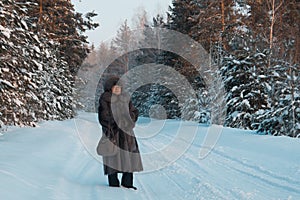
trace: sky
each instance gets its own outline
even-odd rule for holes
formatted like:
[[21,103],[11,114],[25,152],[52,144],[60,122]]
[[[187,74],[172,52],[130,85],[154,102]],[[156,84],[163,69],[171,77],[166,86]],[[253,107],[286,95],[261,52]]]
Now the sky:
[[108,41],[116,35],[117,31],[127,18],[127,20],[129,25],[132,29],[134,26],[133,18],[140,10],[144,10],[147,12],[149,19],[158,14],[163,14],[165,17],[165,14],[168,10],[169,4],[170,6],[173,0],[126,0],[128,1],[120,0],[72,0],[76,12],[85,13],[93,11],[99,15],[94,18],[94,22],[100,23],[100,26],[94,30],[88,31],[85,33],[88,37],[88,41],[98,47],[102,41]]

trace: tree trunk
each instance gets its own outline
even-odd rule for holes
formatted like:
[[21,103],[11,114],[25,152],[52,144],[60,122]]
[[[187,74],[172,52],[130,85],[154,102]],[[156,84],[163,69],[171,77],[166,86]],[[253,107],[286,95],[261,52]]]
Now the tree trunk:
[[222,19],[222,32],[226,31],[225,30],[225,9],[224,0],[221,1],[221,5]]
[[[222,29],[222,33],[224,33],[225,29],[225,4],[224,0],[222,0],[221,3],[221,17]],[[222,41],[223,47],[226,51],[228,49],[226,44],[227,43],[223,42],[222,38],[222,34],[219,34],[219,41]]]
[[39,13],[39,18],[38,22],[40,23],[42,19],[43,6],[42,3],[43,5],[43,0],[40,0]]
[[274,31],[274,27],[276,20],[276,14],[278,9],[282,6],[283,2],[283,0],[281,1],[280,2],[278,6],[276,8],[275,5],[275,0],[270,0],[271,8],[272,13],[271,20],[270,28],[269,41],[269,46],[270,52],[268,64],[268,66],[269,68],[271,64],[271,60],[273,49]]

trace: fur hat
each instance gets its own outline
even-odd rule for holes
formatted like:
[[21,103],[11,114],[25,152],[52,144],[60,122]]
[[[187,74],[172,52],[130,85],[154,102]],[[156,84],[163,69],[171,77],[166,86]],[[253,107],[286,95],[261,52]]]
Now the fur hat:
[[113,77],[108,78],[105,83],[104,86],[104,90],[107,91],[111,91],[112,87],[116,85],[122,85],[120,81],[120,78],[116,76],[111,76]]

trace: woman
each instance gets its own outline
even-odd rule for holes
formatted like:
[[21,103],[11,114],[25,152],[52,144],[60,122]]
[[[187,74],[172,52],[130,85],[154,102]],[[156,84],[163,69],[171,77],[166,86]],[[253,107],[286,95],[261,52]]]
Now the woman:
[[117,154],[112,156],[103,156],[104,172],[108,177],[109,186],[114,187],[120,187],[120,183],[118,179],[118,173],[122,173],[121,186],[128,188],[137,189],[133,185],[133,172],[141,171],[143,170],[142,163],[138,146],[137,141],[134,135],[133,129],[138,118],[138,110],[133,105],[128,94],[123,91],[118,77],[109,78],[104,85],[104,91],[99,100],[98,117],[99,121],[102,126],[102,132],[109,138],[115,141],[119,148]]

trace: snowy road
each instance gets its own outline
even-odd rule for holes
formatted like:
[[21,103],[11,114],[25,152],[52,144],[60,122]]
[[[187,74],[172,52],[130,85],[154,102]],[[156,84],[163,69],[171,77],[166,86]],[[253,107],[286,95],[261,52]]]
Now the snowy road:
[[[179,121],[170,120],[164,123],[155,121],[147,125],[147,119],[140,119],[136,131],[144,162],[145,172],[135,174],[135,184],[139,189],[135,191],[121,188],[109,188],[102,170],[101,158],[96,155],[94,151],[96,143],[100,136],[99,127],[94,114],[81,113],[77,119],[60,122],[49,122],[41,123],[39,128],[10,128],[8,132],[0,137],[0,199],[7,200],[23,200],[42,199],[61,200],[144,199],[148,200],[165,199],[183,199],[196,200],[203,199],[238,200],[243,199],[248,200],[284,199],[295,200],[300,199],[300,140],[284,137],[261,136],[235,129],[224,128],[220,138],[210,154],[204,158],[199,158],[199,153],[206,135],[207,127],[199,127],[190,147],[180,154],[180,158],[166,166],[156,166],[162,164],[153,157],[147,160],[147,155],[156,152],[171,144],[175,137],[181,139],[176,132],[179,126]],[[194,129],[196,124],[185,122],[180,125],[187,133]],[[176,153],[176,149],[182,149],[179,145],[169,149],[169,154]],[[189,143],[182,138],[182,144]],[[152,129],[156,134],[151,135]]]

